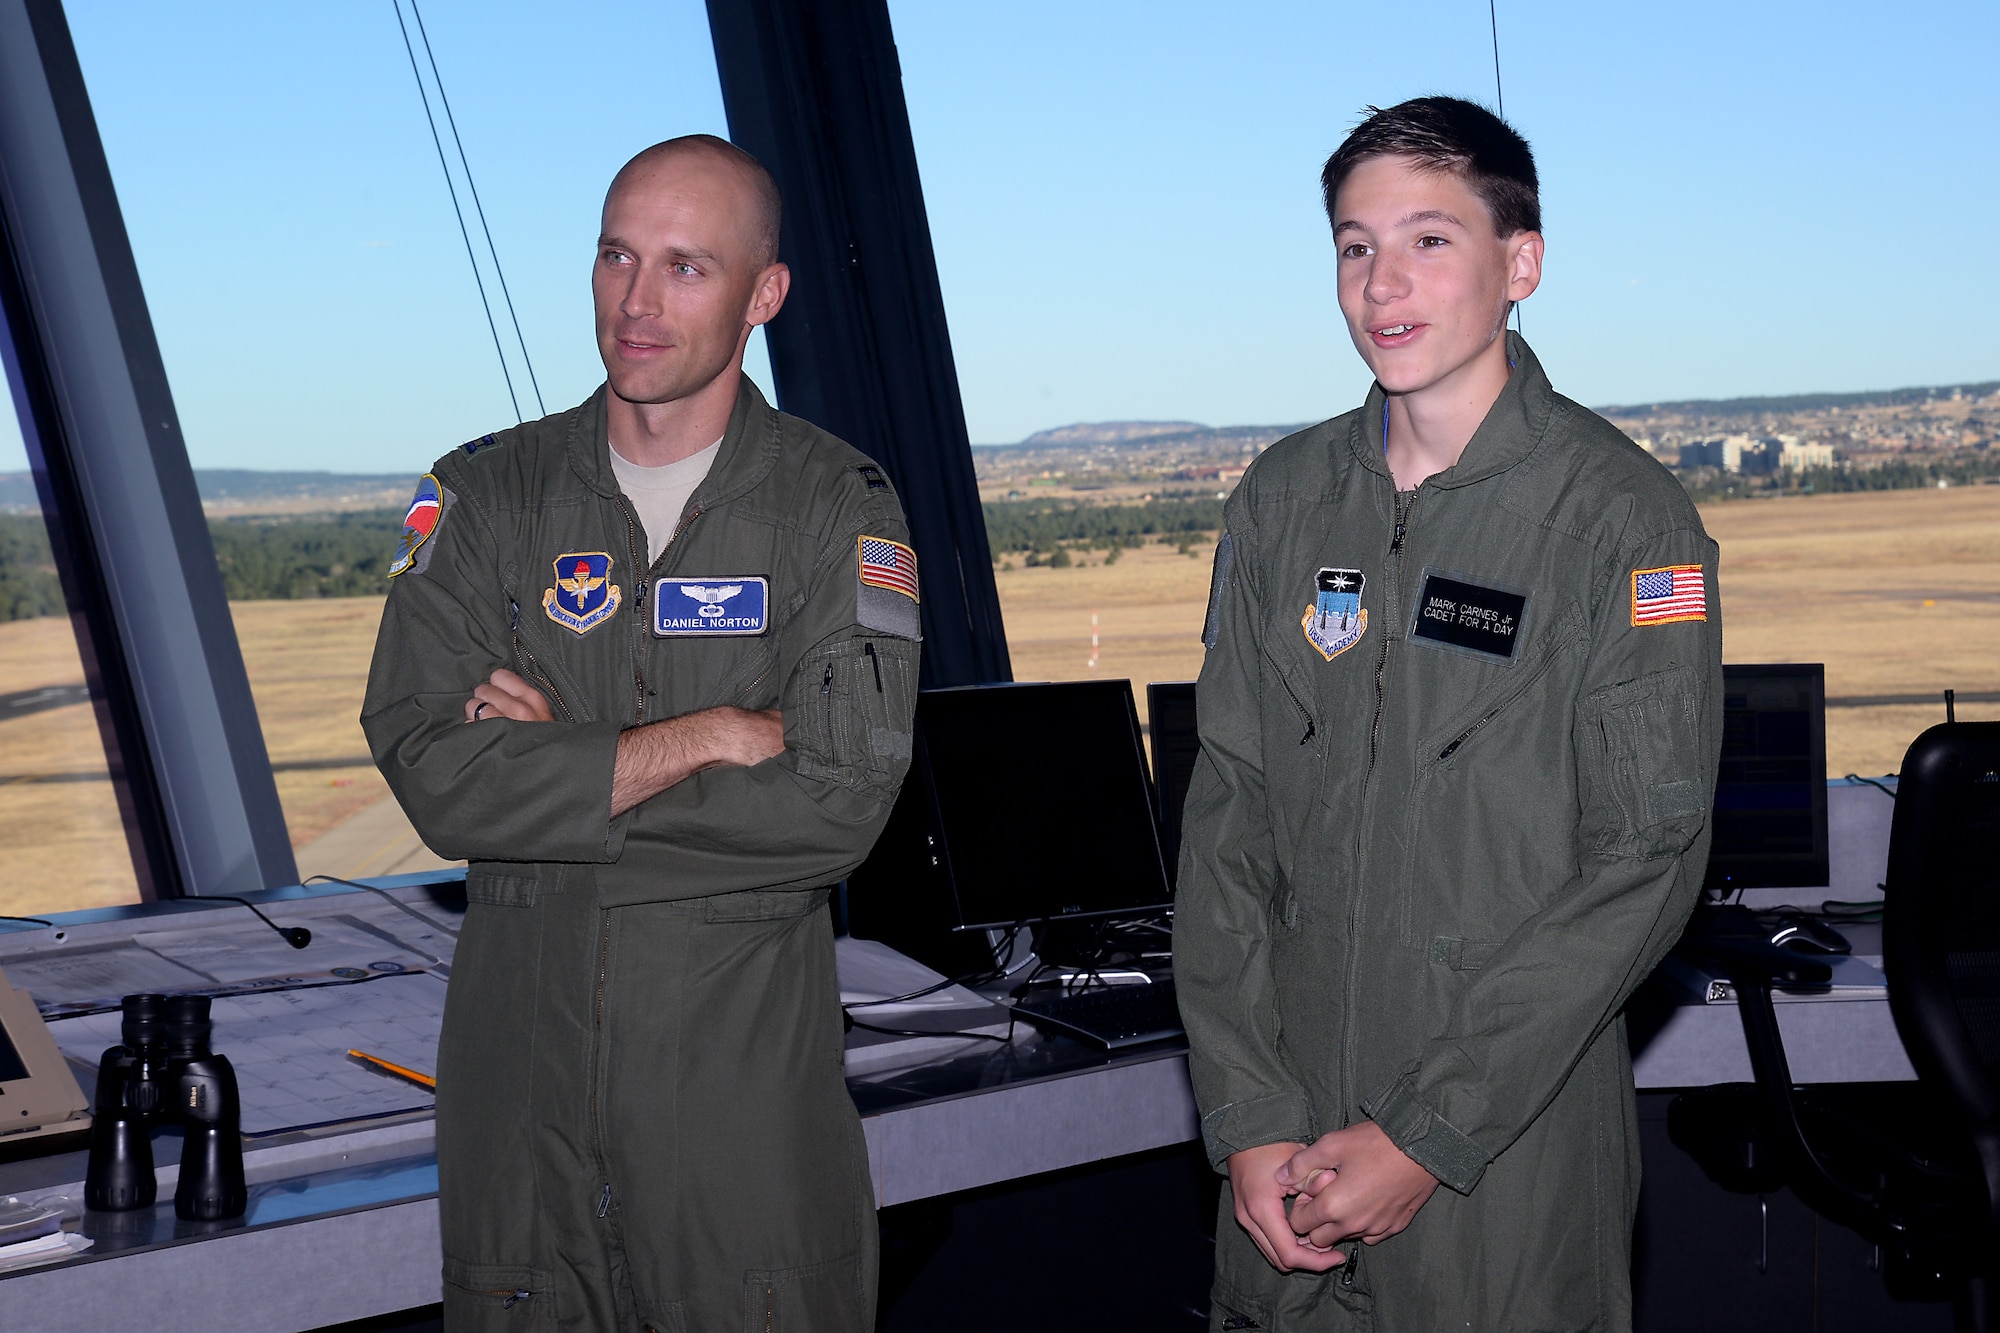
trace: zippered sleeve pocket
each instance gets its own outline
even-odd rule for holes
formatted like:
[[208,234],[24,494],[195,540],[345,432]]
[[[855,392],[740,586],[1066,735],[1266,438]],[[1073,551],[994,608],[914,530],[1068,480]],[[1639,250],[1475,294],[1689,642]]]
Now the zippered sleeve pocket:
[[443,1264],[445,1319],[454,1327],[553,1329],[556,1324],[549,1273],[525,1266],[469,1264],[446,1257]]
[[1644,859],[1678,855],[1692,843],[1708,814],[1713,775],[1704,771],[1700,727],[1704,704],[1702,679],[1693,667],[1676,667],[1592,692],[1582,703],[1578,723],[1579,762],[1584,788],[1583,836],[1589,849],[1599,854]]
[[916,689],[918,644],[895,636],[852,636],[824,644],[805,655],[792,678],[787,705],[787,744],[797,752],[800,776],[827,779],[870,794],[893,795],[911,758],[911,731]]

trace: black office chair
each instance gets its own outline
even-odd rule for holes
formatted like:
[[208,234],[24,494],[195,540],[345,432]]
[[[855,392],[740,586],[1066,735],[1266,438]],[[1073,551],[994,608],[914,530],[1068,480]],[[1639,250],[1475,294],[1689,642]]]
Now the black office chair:
[[1771,992],[1823,984],[1831,977],[1825,964],[1728,930],[1691,931],[1679,948],[1724,970],[1735,989],[1756,1082],[1698,1090],[1676,1098],[1669,1111],[1669,1134],[1717,1184],[1740,1193],[1766,1193],[1786,1184],[1809,1206],[1881,1247],[1887,1289],[1900,1300],[1953,1298],[1961,1331],[2000,1333],[2000,1123],[2000,723],[1947,723],[1922,734],[1905,757],[1893,821],[1884,908],[1884,966],[1894,1019],[1920,1080],[1913,1084],[1793,1086]]

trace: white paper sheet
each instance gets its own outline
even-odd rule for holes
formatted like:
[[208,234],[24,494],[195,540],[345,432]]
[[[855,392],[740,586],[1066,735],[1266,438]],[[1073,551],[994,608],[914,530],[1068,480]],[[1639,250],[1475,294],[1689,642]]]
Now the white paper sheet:
[[[237,1074],[243,1106],[243,1131],[252,1135],[430,1108],[435,1103],[432,1091],[372,1069],[345,1055],[350,1046],[433,1076],[446,982],[427,972],[415,972],[357,984],[218,998],[213,1001],[213,1050],[229,1058]],[[51,1018],[49,1026],[65,1056],[94,1069],[104,1049],[120,1042],[120,1013]]]

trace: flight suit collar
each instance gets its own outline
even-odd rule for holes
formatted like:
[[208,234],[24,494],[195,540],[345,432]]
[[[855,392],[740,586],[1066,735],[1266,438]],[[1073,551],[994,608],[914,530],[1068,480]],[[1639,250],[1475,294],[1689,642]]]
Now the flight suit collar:
[[[1508,354],[1513,370],[1500,394],[1454,466],[1429,478],[1426,484],[1445,489],[1468,485],[1504,472],[1528,456],[1540,442],[1550,422],[1555,402],[1554,390],[1538,360],[1519,333],[1506,333]],[[1350,434],[1350,446],[1362,465],[1386,478],[1392,478],[1382,450],[1386,395],[1378,382],[1372,388]]]
[[[780,418],[747,375],[741,377],[736,402],[714,463],[689,500],[691,505],[704,510],[748,492],[771,472],[777,462],[781,446]],[[590,489],[609,500],[622,493],[611,464],[607,411],[608,385],[603,385],[573,413],[566,448],[573,470]]]

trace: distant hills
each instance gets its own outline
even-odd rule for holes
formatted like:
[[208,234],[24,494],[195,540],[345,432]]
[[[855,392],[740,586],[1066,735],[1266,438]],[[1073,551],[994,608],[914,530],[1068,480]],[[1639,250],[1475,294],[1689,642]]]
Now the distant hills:
[[[196,468],[193,476],[209,513],[301,513],[404,505],[412,491],[416,474],[353,474],[324,471],[274,471]],[[991,458],[993,450],[1061,452],[1109,447],[1122,451],[1170,451],[1183,454],[1232,453],[1274,442],[1307,423],[1212,427],[1199,422],[1122,420],[1076,423],[1039,431],[1016,443],[975,445],[980,454]],[[1838,408],[1919,406],[1957,395],[1980,400],[2000,392],[2000,380],[1855,392],[1832,392],[1710,400],[1683,400],[1597,407],[1601,414],[1629,421],[1655,417],[1755,417]],[[40,505],[29,472],[0,473],[0,513],[38,513]]]
[[1607,417],[1640,418],[1651,416],[1702,416],[1706,417],[1755,416],[1846,407],[1882,407],[1913,406],[1958,395],[1976,399],[2000,391],[2000,380],[1976,383],[1857,392],[1830,392],[1783,396],[1749,397],[1721,400],[1688,400],[1598,407],[1593,410]]
[[[414,490],[415,474],[348,474],[318,471],[296,472],[196,468],[193,472],[200,496],[210,511],[239,510],[268,507],[286,510],[354,508],[364,506],[394,506],[404,504]],[[0,473],[0,513],[36,513],[41,509],[31,473]]]
[[1201,451],[1213,448],[1238,448],[1270,443],[1301,428],[1301,424],[1212,427],[1201,423],[1180,421],[1114,421],[1093,423],[1077,423],[1038,432],[1016,443],[975,446],[981,450],[1061,451],[1099,448],[1136,449],[1185,448]]
[[[1855,392],[1832,392],[1710,400],[1686,400],[1596,407],[1602,415],[1629,419],[1656,416],[1756,416],[1831,408],[1917,405],[1958,394],[1979,399],[2000,391],[2000,381]],[[1264,443],[1274,441],[1309,424],[1213,427],[1190,421],[1112,421],[1066,425],[1037,432],[1016,443],[976,446],[981,449],[1072,449],[1106,445],[1148,448],[1173,445]]]

